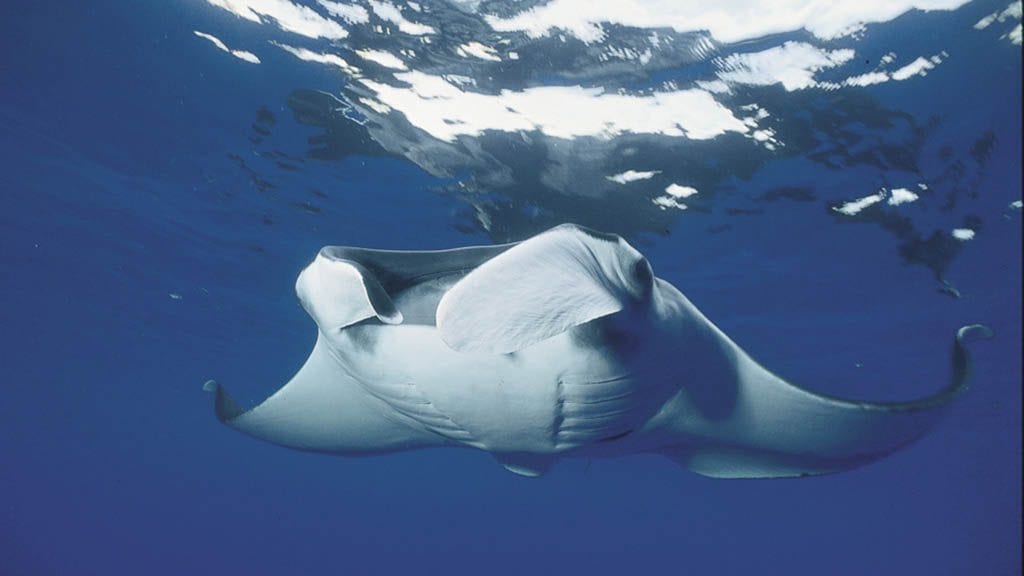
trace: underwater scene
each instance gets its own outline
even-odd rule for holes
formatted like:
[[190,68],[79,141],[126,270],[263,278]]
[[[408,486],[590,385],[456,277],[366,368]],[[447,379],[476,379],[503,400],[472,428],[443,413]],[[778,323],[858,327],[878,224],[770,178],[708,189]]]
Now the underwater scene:
[[0,362],[6,375],[0,409],[0,575],[187,574],[503,575],[604,574],[1012,575],[1021,573],[1022,7],[1020,0],[778,0],[210,0],[57,2],[11,0],[0,4]]

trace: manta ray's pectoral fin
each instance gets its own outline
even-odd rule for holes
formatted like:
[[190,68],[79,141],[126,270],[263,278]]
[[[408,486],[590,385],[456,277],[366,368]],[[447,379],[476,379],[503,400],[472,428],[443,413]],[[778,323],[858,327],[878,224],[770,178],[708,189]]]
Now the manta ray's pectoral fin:
[[559,458],[555,455],[545,454],[517,453],[513,454],[509,453],[497,453],[492,455],[505,469],[518,475],[528,477],[538,477],[546,473],[552,467],[556,464]]
[[322,332],[329,334],[352,324],[374,317],[387,324],[400,324],[403,320],[401,312],[397,309],[389,295],[371,271],[356,261],[333,257],[331,252],[326,249],[320,252],[312,263],[301,272],[296,282],[296,291],[303,306],[315,321]]
[[890,403],[873,403],[842,400],[812,393],[788,383],[762,368],[744,355],[736,404],[731,414],[717,422],[704,424],[696,437],[684,444],[662,448],[659,452],[685,467],[702,475],[719,478],[771,478],[819,475],[855,468],[882,458],[919,439],[943,416],[951,401],[968,387],[972,363],[965,343],[970,339],[991,337],[991,330],[979,324],[960,328],[953,343],[951,383],[935,394],[917,401]]
[[653,276],[647,260],[618,236],[603,234],[573,225],[562,225],[527,240],[483,263],[459,281],[444,295],[437,308],[436,323],[443,340],[454,350],[501,353],[514,352],[566,331],[573,327],[620,311],[632,302],[641,301],[649,295],[653,284]]
[[260,404],[248,410],[243,410],[221,385],[211,380],[204,385],[204,389],[215,394],[215,414],[221,422],[248,435],[279,445],[302,450],[353,455],[377,453],[444,444],[443,439],[395,413],[384,403],[369,394],[341,368],[329,351],[324,337],[320,336],[315,347],[304,365],[288,383]]

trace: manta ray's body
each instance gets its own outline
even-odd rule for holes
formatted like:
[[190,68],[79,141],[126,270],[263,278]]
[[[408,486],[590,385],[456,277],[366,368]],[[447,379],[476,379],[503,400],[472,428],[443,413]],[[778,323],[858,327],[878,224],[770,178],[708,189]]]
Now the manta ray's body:
[[954,344],[953,383],[932,397],[915,402],[883,404],[844,401],[817,395],[785,382],[756,363],[667,282],[654,277],[646,260],[622,239],[566,224],[518,244],[408,253],[328,246],[301,274],[296,285],[301,302],[318,324],[319,336],[310,358],[286,386],[255,408],[243,412],[217,385],[217,415],[223,422],[256,437],[292,448],[349,455],[370,454],[433,446],[468,446],[491,452],[508,470],[525,475],[540,475],[562,456],[612,456],[645,452],[662,454],[701,474],[718,477],[783,477],[827,473],[855,467],[883,456],[923,435],[943,412],[943,407],[966,386],[969,360],[960,340],[969,333],[987,333],[981,326],[961,329]]

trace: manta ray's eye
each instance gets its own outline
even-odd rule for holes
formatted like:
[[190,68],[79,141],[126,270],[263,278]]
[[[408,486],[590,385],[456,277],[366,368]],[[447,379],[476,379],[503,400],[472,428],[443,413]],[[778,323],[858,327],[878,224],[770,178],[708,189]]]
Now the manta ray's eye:
[[639,258],[633,266],[633,277],[641,286],[645,286],[651,283],[653,279],[653,273],[649,263],[645,258]]

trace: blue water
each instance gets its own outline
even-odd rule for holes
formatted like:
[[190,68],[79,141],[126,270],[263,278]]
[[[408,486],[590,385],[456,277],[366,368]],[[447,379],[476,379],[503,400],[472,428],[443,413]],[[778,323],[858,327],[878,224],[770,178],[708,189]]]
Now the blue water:
[[[468,135],[453,153],[421,134],[423,157],[398,152],[410,130],[355,122],[334,118],[333,153],[316,153],[308,141],[326,128],[299,121],[288,99],[299,88],[343,96],[353,82],[329,67],[301,61],[267,41],[299,41],[200,1],[4,2],[0,8],[0,363],[5,377],[0,412],[0,574],[786,574],[1020,574],[1021,500],[1021,210],[1021,47],[1001,37],[1020,17],[977,31],[971,25],[1006,4],[978,0],[953,11],[918,13],[868,27],[862,37],[821,45],[856,48],[858,58],[949,54],[925,76],[860,88],[785,90],[778,85],[734,87],[728,106],[757,102],[771,112],[782,151],[771,152],[729,133],[709,140],[621,135],[601,150],[578,138],[566,185],[541,176],[557,159],[541,135],[516,149],[519,133]],[[242,404],[255,404],[277,389],[306,358],[316,330],[294,296],[294,278],[324,244],[420,250],[521,239],[564,220],[622,233],[649,257],[656,274],[672,282],[739,344],[772,370],[819,392],[878,401],[926,396],[946,384],[952,335],[963,323],[986,323],[997,338],[975,344],[976,376],[972,388],[928,437],[887,459],[847,473],[799,480],[721,481],[698,476],[656,456],[564,461],[540,480],[513,476],[478,451],[438,449],[361,459],[304,454],[258,442],[221,426],[201,385],[211,377],[229,385]],[[636,87],[709,74],[709,58],[665,63],[661,70],[587,76],[579,56],[489,79],[479,67],[454,71],[480,78],[479,91],[545,84]],[[904,207],[882,204],[846,219],[835,209],[884,188],[915,188],[921,199]],[[669,183],[686,181],[702,190],[687,210],[662,210],[651,202]],[[629,169],[661,171],[624,194],[601,177]],[[214,33],[233,49],[256,50],[260,65],[243,62],[194,35],[193,30]],[[398,41],[354,35],[319,47],[342,54],[358,39],[379,50]],[[796,32],[768,40],[767,47],[808,34]],[[975,232],[969,241],[952,237],[957,227]]]

